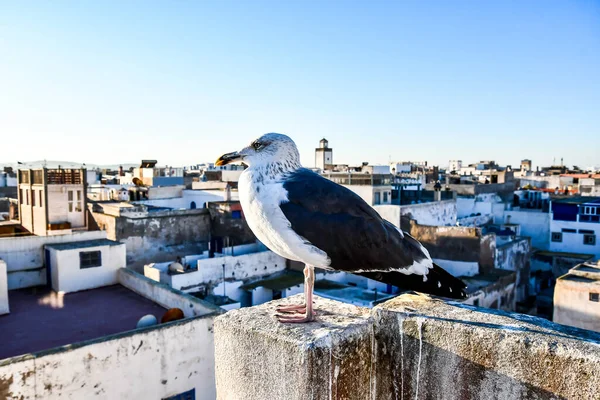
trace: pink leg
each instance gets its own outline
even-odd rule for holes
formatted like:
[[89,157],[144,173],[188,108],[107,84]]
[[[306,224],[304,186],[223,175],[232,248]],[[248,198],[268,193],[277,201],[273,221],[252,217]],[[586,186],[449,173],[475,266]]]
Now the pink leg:
[[307,265],[304,270],[305,280],[305,304],[296,306],[282,307],[277,309],[278,312],[295,311],[303,312],[304,315],[300,314],[296,315],[282,315],[278,314],[276,315],[279,321],[283,323],[300,323],[309,322],[314,319],[313,304],[314,271],[313,267]]

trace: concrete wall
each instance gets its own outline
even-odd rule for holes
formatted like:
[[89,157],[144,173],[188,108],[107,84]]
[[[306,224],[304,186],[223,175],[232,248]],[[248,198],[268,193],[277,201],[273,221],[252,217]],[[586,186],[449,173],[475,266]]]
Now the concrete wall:
[[456,200],[443,200],[445,201],[431,202],[411,205],[401,206],[401,216],[415,220],[421,225],[444,226],[452,226],[456,225],[457,215],[457,205]]
[[177,321],[148,328],[144,328],[15,358],[0,361],[0,398],[15,399],[43,399],[47,400],[70,399],[161,399],[194,389],[196,399],[212,400],[216,397],[214,375],[213,317],[207,316]]
[[0,259],[0,315],[5,314],[10,312],[9,305],[8,292],[7,271],[7,267],[6,262]]
[[477,305],[478,307],[482,307],[502,310],[507,311],[514,311],[516,308],[516,303],[518,299],[517,272],[501,277],[500,277],[494,282],[470,294],[466,300],[461,301],[462,304],[469,305]]
[[430,299],[424,296],[403,295],[376,307],[371,311],[316,297],[317,321],[299,328],[293,324],[280,324],[272,316],[276,306],[300,300],[294,299],[268,303],[262,306],[231,311],[215,321],[215,348],[217,399],[366,399],[503,399],[595,399],[600,391],[600,335],[560,326],[539,318],[472,307]]
[[[172,183],[165,186],[158,187],[158,185],[150,187],[148,191],[148,200],[163,199],[178,198],[182,196],[182,193],[185,188],[182,184],[184,179],[181,179],[181,184],[175,185]],[[153,185],[156,180],[162,177],[154,177],[153,180]],[[166,177],[167,181],[173,178]]]
[[419,224],[437,226],[452,226],[456,225],[457,217],[457,209],[455,200],[446,200],[442,201],[400,206],[396,205],[379,205],[373,207],[380,215],[383,218],[400,228],[402,218],[411,219],[416,220]]
[[548,250],[549,246],[549,241],[550,235],[549,231],[550,227],[550,214],[535,210],[527,211],[510,211],[506,210],[504,214],[504,218],[503,223],[520,224],[520,236],[526,236],[531,238],[531,245],[537,249]]
[[[66,293],[84,290],[111,285],[118,283],[117,271],[121,268],[126,268],[126,250],[123,244],[110,246],[106,245],[66,250],[57,250],[49,247],[50,254],[52,258],[51,263],[52,288],[56,291]],[[100,251],[102,265],[98,267],[80,269],[80,258],[79,253],[86,251]]]
[[[442,267],[447,267],[453,270],[453,274],[461,276],[469,276],[495,268],[496,247],[495,234],[483,235],[480,228],[448,226],[430,226],[418,224],[412,220],[405,230],[411,235],[421,242],[428,251],[433,259],[439,262]],[[475,263],[479,266],[478,271],[474,267]]]
[[96,231],[88,232],[75,232],[69,235],[49,236],[32,236],[0,238],[0,257],[6,261],[8,268],[8,286],[10,290],[15,289],[46,284],[46,277],[44,255],[44,245],[54,243],[62,243],[106,238],[106,232]]
[[210,235],[210,215],[208,210],[202,209],[184,211],[172,210],[153,212],[146,212],[139,215],[123,216],[117,216],[96,212],[91,213],[99,229],[106,230],[108,239],[119,241],[126,244],[127,250],[127,267],[142,271],[144,265],[153,262],[173,261],[176,257],[188,254],[198,254],[207,249]]
[[128,269],[123,268],[118,271],[118,279],[119,283],[136,293],[151,300],[156,303],[168,309],[173,308],[179,308],[184,311],[184,316],[189,317],[198,316],[213,313],[221,313],[219,307],[192,296],[173,289],[165,284],[159,283]]

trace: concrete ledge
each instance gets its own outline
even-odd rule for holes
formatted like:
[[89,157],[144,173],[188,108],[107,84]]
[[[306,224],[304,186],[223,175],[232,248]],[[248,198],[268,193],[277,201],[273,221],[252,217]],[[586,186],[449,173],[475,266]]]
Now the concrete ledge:
[[373,309],[374,321],[375,350],[377,385],[373,394],[376,399],[397,395],[404,398],[485,399],[595,399],[600,393],[600,335],[587,331],[571,328],[530,316],[443,302],[425,296],[403,295]]
[[212,314],[221,314],[226,311],[215,305],[190,295],[174,289],[167,285],[148,278],[136,272],[126,268],[120,268],[117,273],[119,283],[134,292],[153,301],[158,304],[166,308],[179,308],[183,311],[186,318]]
[[218,399],[287,399],[315,399],[330,398],[330,392],[336,398],[369,398],[370,386],[368,370],[371,363],[371,323],[367,309],[315,297],[315,304],[318,310],[318,321],[310,324],[281,324],[274,317],[276,305],[300,301],[303,297],[293,296],[281,301],[268,303],[257,307],[233,310],[215,320],[215,362]]
[[566,327],[533,317],[499,312],[431,299],[425,296],[403,295],[369,310],[316,297],[317,321],[309,324],[296,325],[278,323],[274,317],[276,304],[301,301],[301,295],[257,307],[235,310],[217,318],[215,324],[215,346],[217,399],[267,398],[274,399],[512,399],[596,399],[600,391],[600,334]]

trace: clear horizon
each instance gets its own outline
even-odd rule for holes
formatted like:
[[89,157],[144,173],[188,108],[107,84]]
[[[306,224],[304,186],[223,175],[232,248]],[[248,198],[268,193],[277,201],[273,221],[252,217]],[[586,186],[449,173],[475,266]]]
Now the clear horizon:
[[238,149],[265,132],[285,132],[297,142],[305,166],[314,166],[314,149],[323,136],[330,141],[336,163],[386,164],[390,160],[426,160],[433,165],[446,166],[451,158],[471,163],[486,159],[516,166],[522,158],[532,159],[534,166],[552,165],[553,159],[584,168],[600,165],[600,5],[593,1],[478,4],[467,2],[380,2],[332,1],[324,3],[260,2],[113,2],[91,3],[4,3],[0,8],[0,128],[4,142],[0,163],[49,159],[96,164],[136,163],[142,159],[157,159],[159,164],[181,166],[213,161],[222,153]]

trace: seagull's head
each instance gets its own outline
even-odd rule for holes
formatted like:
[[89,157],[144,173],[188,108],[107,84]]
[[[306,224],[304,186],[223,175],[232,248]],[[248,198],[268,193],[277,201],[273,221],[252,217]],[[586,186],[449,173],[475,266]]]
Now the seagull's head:
[[256,167],[265,166],[274,163],[280,163],[284,169],[295,169],[300,167],[299,152],[293,140],[289,137],[283,134],[275,133],[266,133],[239,151],[224,154],[214,163],[218,166],[226,165],[230,163],[238,162],[242,162],[246,164],[250,167]]

